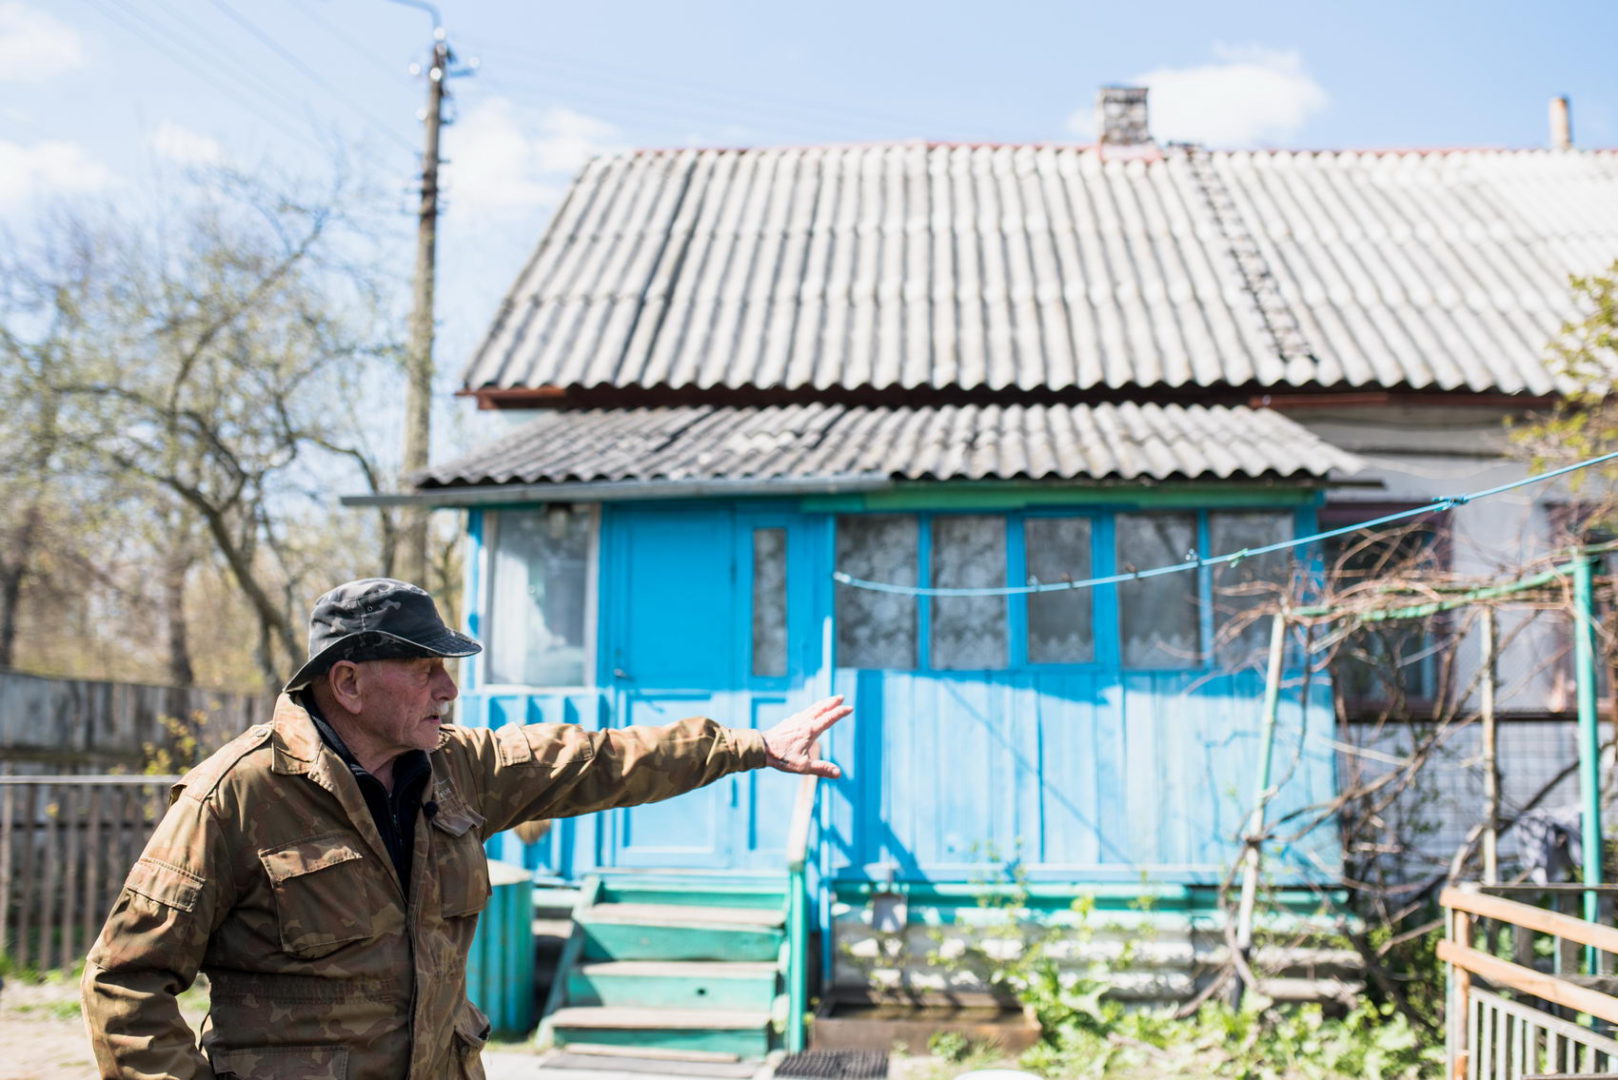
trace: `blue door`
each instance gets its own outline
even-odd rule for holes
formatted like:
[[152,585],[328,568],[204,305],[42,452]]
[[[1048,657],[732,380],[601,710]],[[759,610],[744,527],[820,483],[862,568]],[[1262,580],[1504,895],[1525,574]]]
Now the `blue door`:
[[[611,507],[603,572],[603,678],[611,690],[614,725],[663,724],[696,714],[735,727],[766,727],[808,700],[816,639],[802,568],[812,536],[800,516],[749,511],[731,506],[683,507]],[[762,772],[732,776],[672,801],[613,812],[600,833],[600,864],[629,868],[776,869],[782,865],[795,778]]]

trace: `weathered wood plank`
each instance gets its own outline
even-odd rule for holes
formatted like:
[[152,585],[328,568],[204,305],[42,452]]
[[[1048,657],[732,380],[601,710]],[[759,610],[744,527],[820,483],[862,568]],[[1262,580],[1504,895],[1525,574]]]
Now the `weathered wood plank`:
[[84,811],[83,787],[59,788],[59,808],[64,868],[58,933],[59,951],[56,966],[62,968],[71,966],[81,954],[80,941],[82,901],[81,890],[81,861],[83,857],[82,835]]
[[102,870],[104,855],[102,844],[102,831],[104,808],[103,789],[99,787],[87,788],[87,799],[85,812],[86,832],[85,885],[82,919],[84,948],[86,952],[93,946],[100,925],[107,913]]
[[61,860],[60,855],[62,838],[61,821],[60,789],[53,785],[43,788],[42,842],[39,852],[42,870],[41,892],[39,898],[39,967],[44,968],[61,967],[59,923]]
[[1498,919],[1584,945],[1612,952],[1618,952],[1618,928],[1590,923],[1578,918],[1495,896],[1447,887],[1441,894],[1440,902],[1443,906],[1487,919]]
[[17,903],[17,958],[19,966],[26,969],[36,966],[39,961],[34,955],[32,935],[38,901],[38,880],[36,866],[39,788],[31,786],[23,788],[18,825],[18,839],[21,845],[18,879],[21,885]]
[[[10,919],[13,872],[13,855],[16,841],[15,830],[14,791],[8,787],[0,788],[0,956],[14,958]],[[10,772],[10,763],[0,762],[0,777]]]
[[1559,977],[1542,973],[1489,955],[1476,949],[1446,940],[1438,943],[1438,954],[1441,959],[1473,974],[1482,976],[1495,984],[1509,987],[1559,1005],[1566,1006],[1618,1024],[1618,998],[1581,987]]

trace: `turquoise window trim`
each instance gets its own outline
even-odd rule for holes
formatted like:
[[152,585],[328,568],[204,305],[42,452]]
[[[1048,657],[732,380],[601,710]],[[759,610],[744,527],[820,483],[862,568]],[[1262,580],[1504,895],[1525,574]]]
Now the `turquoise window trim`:
[[[463,620],[465,632],[475,640],[482,642],[484,597],[482,589],[485,525],[485,511],[480,508],[468,509],[466,523],[467,545],[463,584]],[[475,691],[481,686],[485,651],[465,660],[460,670],[463,691]]]
[[[1179,673],[1218,671],[1213,596],[1213,567],[1204,565],[1196,570],[1200,661],[1176,667],[1124,668],[1121,657],[1118,590],[1113,584],[1091,588],[1094,659],[1087,663],[1032,663],[1027,657],[1026,596],[1008,597],[1007,667],[993,670],[1053,673],[1111,671]],[[1281,504],[1266,501],[1227,505],[1127,507],[1091,505],[1044,505],[1022,509],[1005,509],[1007,582],[1012,585],[1026,581],[1025,520],[1032,517],[1086,516],[1091,519],[1092,576],[1101,577],[1116,573],[1116,521],[1119,513],[1173,512],[1194,514],[1198,550],[1206,557],[1210,552],[1210,512],[1231,511],[1271,512],[1291,510],[1294,535],[1304,535],[1315,530],[1316,509],[1324,497],[1312,492],[1308,502]],[[918,583],[931,582],[932,522],[942,515],[994,512],[982,507],[902,511],[885,506],[841,513],[913,513],[917,520]],[[970,674],[949,669],[934,669],[931,659],[931,599],[917,596],[916,664],[910,671],[946,674]],[[1303,556],[1312,580],[1319,578],[1320,553],[1312,550]]]
[[[929,597],[916,597],[916,654],[913,671],[932,671],[931,646],[932,603]],[[921,585],[930,585],[932,580],[932,514],[917,514],[918,523],[917,536],[917,582]]]
[[1111,486],[1059,488],[1030,485],[921,484],[884,491],[801,497],[796,505],[806,513],[913,512],[964,513],[978,511],[1007,511],[1045,507],[1110,509],[1115,511],[1279,508],[1320,504],[1325,492],[1318,487],[1254,484],[1167,485],[1156,487]]
[[[1007,637],[1007,664],[1013,669],[1031,667],[1027,653],[1027,595],[1018,594],[1007,598],[1006,615],[1008,620]],[[1024,528],[1025,515],[1020,514],[1007,514],[1005,536],[1006,550],[1006,583],[1013,585],[1027,582],[1026,547]]]
[[[1216,659],[1215,641],[1214,610],[1212,590],[1212,569],[1206,565],[1201,565],[1195,572],[1197,584],[1200,664],[1188,666],[1191,670],[1212,668]],[[1216,553],[1211,551],[1209,513],[1208,509],[1200,509],[1196,516],[1196,545],[1200,558]]]
[[[1079,668],[1099,668],[1109,671],[1123,671],[1118,592],[1116,586],[1109,585],[1093,589],[1092,625],[1095,630],[1094,665],[1040,665],[1041,669],[1070,667]],[[1109,576],[1117,573],[1116,544],[1116,513],[1101,512],[1096,514],[1092,528],[1092,573],[1097,576]],[[1101,627],[1110,628],[1111,632],[1099,633]]]

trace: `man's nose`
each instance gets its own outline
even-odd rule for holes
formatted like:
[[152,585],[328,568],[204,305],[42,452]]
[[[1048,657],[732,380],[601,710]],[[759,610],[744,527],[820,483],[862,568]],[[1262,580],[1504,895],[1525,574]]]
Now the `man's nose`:
[[438,669],[434,693],[435,700],[447,702],[454,700],[458,695],[458,687],[455,680],[446,667]]

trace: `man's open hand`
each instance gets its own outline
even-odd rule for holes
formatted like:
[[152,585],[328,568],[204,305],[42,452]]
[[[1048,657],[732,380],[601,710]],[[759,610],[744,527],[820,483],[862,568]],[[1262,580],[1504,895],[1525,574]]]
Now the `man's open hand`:
[[853,708],[843,705],[843,696],[835,696],[823,700],[783,720],[763,734],[767,765],[786,772],[811,774],[830,779],[841,777],[840,769],[833,763],[813,757],[814,746],[822,734],[840,719],[851,714]]

